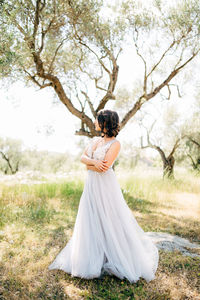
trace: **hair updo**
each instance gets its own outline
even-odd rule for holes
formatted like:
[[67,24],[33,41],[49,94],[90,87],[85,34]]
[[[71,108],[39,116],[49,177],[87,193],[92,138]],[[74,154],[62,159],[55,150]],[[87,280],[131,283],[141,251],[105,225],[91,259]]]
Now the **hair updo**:
[[[118,134],[120,130],[119,119],[117,112],[111,110],[107,110],[101,109],[97,114],[97,118],[99,126],[101,129],[102,136],[108,135],[106,136],[110,137],[116,137]],[[104,132],[104,129],[106,129],[106,132]]]

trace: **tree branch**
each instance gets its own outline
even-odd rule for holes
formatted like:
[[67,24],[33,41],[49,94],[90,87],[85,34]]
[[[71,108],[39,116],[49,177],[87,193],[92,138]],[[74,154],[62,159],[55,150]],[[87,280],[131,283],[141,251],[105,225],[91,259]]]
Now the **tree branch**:
[[[92,134],[88,131],[81,129],[79,131],[78,129],[75,133],[75,135],[86,136],[90,138],[91,138],[95,135]],[[96,131],[95,136],[100,136],[100,134],[101,133],[97,132]]]
[[85,98],[89,105],[91,111],[94,117],[96,118],[96,111],[95,111],[92,103],[89,97],[86,92],[85,92],[81,90],[81,92],[85,97]]
[[180,143],[181,138],[178,138],[175,143],[171,152],[168,157],[174,156],[173,155],[175,151],[179,146],[179,141]]
[[162,159],[163,163],[166,163],[167,159],[163,150],[158,146],[151,143],[150,138],[150,134],[152,131],[154,124],[155,126],[156,121],[156,119],[152,124],[148,132],[148,129],[142,124],[141,124],[146,131],[147,140],[147,144],[148,145],[144,146],[142,136],[141,139],[141,149],[150,148],[154,149],[158,151]]
[[10,169],[12,174],[14,173],[14,172],[9,159],[3,152],[4,151],[0,151],[0,155],[1,154],[3,159],[6,160],[7,163]]
[[151,70],[147,75],[148,78],[159,65],[162,61],[170,49],[174,46],[175,42],[175,39],[170,45],[164,52],[156,64],[155,64]]
[[175,86],[177,90],[178,96],[180,99],[182,97],[180,91],[179,86],[176,84],[168,84],[168,86]]
[[199,147],[200,149],[200,143],[199,143],[195,140],[189,136],[187,136],[189,140]]
[[41,53],[44,47],[44,42],[46,34],[48,33],[52,25],[55,18],[56,17],[53,17],[50,22],[47,28],[45,29],[47,30],[43,30],[42,28],[41,41],[41,45],[38,51],[38,54],[42,54]]
[[168,89],[168,95],[167,99],[170,100],[171,96],[171,90],[169,84],[166,84],[166,85]]
[[38,29],[39,24],[39,20],[40,6],[41,0],[36,0],[35,12],[34,27],[33,35],[32,35],[34,43],[35,45],[35,39]]
[[146,101],[150,100],[153,97],[165,86],[180,72],[180,70],[184,68],[198,53],[200,49],[198,49],[198,51],[193,53],[193,55],[180,66],[172,71],[170,74],[160,85],[155,88],[153,92],[149,93],[146,97]]
[[[137,55],[141,58],[144,64],[144,82],[143,91],[145,96],[147,92],[147,77],[148,79],[147,72],[147,65],[146,61],[142,55],[139,51],[139,48],[137,42],[137,38],[134,37],[132,38],[134,38],[134,42],[136,50]],[[135,30],[137,34],[137,37],[138,37],[138,31],[136,27],[135,26]]]
[[110,80],[107,89],[102,88],[97,84],[98,80],[98,79],[94,78],[96,87],[97,88],[106,92],[106,94],[101,100],[96,110],[97,113],[99,110],[104,108],[107,101],[111,99],[115,99],[115,97],[113,94],[116,84],[117,81],[119,68],[116,62],[116,60],[114,56],[105,44],[101,40],[104,50],[105,50],[107,54],[105,57],[107,57],[107,55],[112,63],[112,71],[111,71],[107,68],[102,60],[92,48],[82,41],[81,37],[78,34],[74,24],[75,36],[76,38],[82,46],[86,47],[90,52],[94,54],[100,64],[104,70],[109,76]]
[[197,165],[192,157],[188,152],[187,155],[191,160],[194,170],[195,169],[197,168]]
[[64,38],[66,39],[63,39],[56,49],[53,57],[49,67],[48,73],[51,73],[52,72],[52,68],[55,61],[56,56],[58,52],[62,45],[63,45],[64,41],[65,41],[69,38]]
[[182,65],[172,71],[168,77],[159,85],[155,88],[154,89],[153,91],[146,95],[144,94],[141,96],[139,98],[134,105],[132,109],[128,112],[126,114],[123,118],[121,122],[121,128],[123,128],[131,117],[133,117],[135,114],[141,107],[145,102],[149,101],[149,100],[157,95],[163,87],[167,86],[172,79],[191,61],[195,58],[198,53],[199,53],[200,49],[197,50],[197,51],[193,53],[191,57],[186,60]]

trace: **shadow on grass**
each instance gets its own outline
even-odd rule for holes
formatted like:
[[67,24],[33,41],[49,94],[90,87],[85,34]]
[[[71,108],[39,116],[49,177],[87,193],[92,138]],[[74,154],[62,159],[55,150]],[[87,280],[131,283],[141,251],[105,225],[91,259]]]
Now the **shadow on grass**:
[[138,211],[145,214],[146,213],[152,213],[153,211],[152,209],[157,206],[153,202],[146,200],[142,198],[134,197],[128,192],[124,189],[121,189],[123,194],[124,198],[126,201],[130,209],[134,211]]
[[145,214],[141,217],[137,217],[137,219],[138,223],[142,226],[145,231],[155,231],[156,227],[156,231],[165,232],[185,238],[189,239],[191,243],[192,242],[195,242],[200,243],[200,221],[194,221],[188,218],[184,218],[184,217],[179,218],[174,216],[165,214],[161,212],[154,214],[151,215]]
[[[55,245],[60,248],[59,252],[65,245],[69,239],[75,220],[80,199],[83,189],[83,184],[66,183],[54,185],[51,189],[50,185],[43,184],[38,186],[36,192],[34,187],[30,187],[26,195],[28,201],[23,205],[19,206],[17,202],[9,201],[7,206],[8,212],[5,223],[9,217],[9,222],[13,222],[17,228],[19,222],[27,226],[28,230],[32,229],[34,242],[37,246],[35,251],[31,248],[26,249],[26,254],[23,254],[24,247],[29,247],[25,238],[19,245],[13,244],[20,248],[16,252],[11,252],[13,246],[5,250],[4,257],[5,261],[0,263],[1,281],[0,299],[50,299],[100,299],[149,299],[170,299],[170,286],[165,286],[166,278],[169,278],[169,271],[173,275],[184,270],[185,278],[189,278],[190,273],[192,279],[188,285],[192,289],[195,282],[197,269],[198,265],[196,261],[185,258],[183,265],[181,255],[178,265],[176,256],[173,257],[169,254],[164,253],[158,271],[158,279],[148,283],[142,278],[137,282],[132,284],[125,279],[121,280],[113,276],[104,275],[103,277],[89,280],[73,277],[60,270],[48,270],[48,266],[51,262],[48,258],[49,253]],[[159,215],[153,211],[155,204],[142,198],[135,198],[129,193],[122,190],[125,199],[130,209],[143,213],[141,218],[137,217],[140,225],[149,231],[165,231],[182,236],[188,237],[188,232],[197,237],[199,223],[192,225],[190,220],[178,220],[174,217],[165,215],[161,213]],[[59,199],[61,205],[56,209],[50,206],[49,201],[55,199]],[[30,273],[30,278],[26,277],[22,272],[37,264]],[[15,192],[17,199],[21,197],[20,190]],[[20,250],[22,255],[17,257]],[[43,241],[48,235],[48,240]],[[181,272],[176,275],[180,277]],[[173,272],[171,266],[174,265]],[[37,238],[39,233],[40,239]],[[160,277],[163,281],[159,281]],[[24,270],[23,263],[26,269]]]
[[[18,300],[22,299],[25,300],[36,299],[34,300],[42,299],[46,300],[57,299],[59,300],[66,299],[66,294],[65,294],[63,286],[60,281],[60,276],[57,276],[57,274],[47,274],[43,275],[39,274],[35,276],[31,282],[27,281],[24,281],[18,276],[13,272],[9,271],[9,276],[1,278],[1,284],[0,299],[5,300],[9,300],[14,299]],[[1,274],[5,273],[6,270],[3,266],[3,264],[0,265]]]
[[[71,277],[71,275],[59,270],[53,270],[46,272],[43,270],[38,270],[38,273],[32,279],[32,283],[27,281],[22,281],[21,278],[10,272],[9,277],[1,280],[1,299],[7,300],[14,299],[36,299],[34,300],[42,299],[46,300],[59,299],[93,299],[139,299],[146,299],[146,293],[143,289],[144,284],[144,280],[140,279],[137,283],[132,284],[125,280],[122,281],[114,276],[104,275],[103,278],[96,278],[88,280],[76,277]],[[1,264],[1,269],[4,267]],[[138,298],[135,298],[136,294]],[[5,274],[5,269],[3,271]]]
[[65,245],[66,245],[70,238],[70,235],[67,235],[65,231],[67,227],[65,226],[59,226],[52,230],[48,233],[49,239],[47,243],[45,245],[44,250],[44,254],[48,254],[50,248],[54,248],[55,246],[59,247],[60,250],[56,251],[59,253]]
[[174,299],[171,295],[170,287],[174,289],[179,289],[177,280],[180,280],[181,274],[184,274],[184,285],[181,292],[183,297],[192,292],[197,294],[199,290],[199,283],[196,276],[199,266],[199,261],[196,259],[183,257],[176,252],[172,257],[171,253],[165,253],[164,251],[160,251],[160,261],[158,270],[156,275],[156,279],[148,283],[142,278],[135,283],[131,283],[126,279],[122,280],[114,276],[105,275],[100,278],[89,279],[89,280],[76,277],[71,277],[71,275],[59,270],[49,270],[40,267],[35,270],[35,274],[32,274],[31,280],[22,280],[18,274],[15,274],[14,270],[8,269],[1,262],[1,274],[3,274],[2,278],[1,299],[45,299],[59,299],[89,299],[93,300],[108,299],[112,300],[121,299],[128,299],[132,300],[137,299],[145,300],[162,299]]

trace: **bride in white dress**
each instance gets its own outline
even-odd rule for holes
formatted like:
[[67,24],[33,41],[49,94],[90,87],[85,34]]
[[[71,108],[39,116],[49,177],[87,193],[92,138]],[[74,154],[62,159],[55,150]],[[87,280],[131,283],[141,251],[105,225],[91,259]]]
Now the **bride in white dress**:
[[109,110],[100,110],[97,115],[95,122],[95,129],[101,132],[103,136],[94,137],[86,148],[81,157],[81,162],[87,165],[87,175],[82,195],[81,196],[73,233],[71,238],[52,263],[48,267],[48,269],[60,269],[73,276],[89,279],[101,277],[103,274],[114,275],[121,279],[126,278],[129,282],[133,283],[137,281],[142,277],[148,282],[155,279],[155,274],[158,266],[159,256],[158,250],[156,246],[139,225],[124,198],[112,166],[118,155],[120,150],[120,143],[116,138],[119,131],[119,118],[117,112]]

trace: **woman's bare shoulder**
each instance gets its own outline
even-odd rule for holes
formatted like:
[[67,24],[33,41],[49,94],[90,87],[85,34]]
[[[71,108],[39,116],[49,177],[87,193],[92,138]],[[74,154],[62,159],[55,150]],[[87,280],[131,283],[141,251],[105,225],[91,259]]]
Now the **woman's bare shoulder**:
[[111,144],[115,146],[113,147],[121,148],[121,144],[119,140],[115,139],[115,142]]
[[116,142],[120,145],[121,145],[120,141],[117,139],[115,139]]

